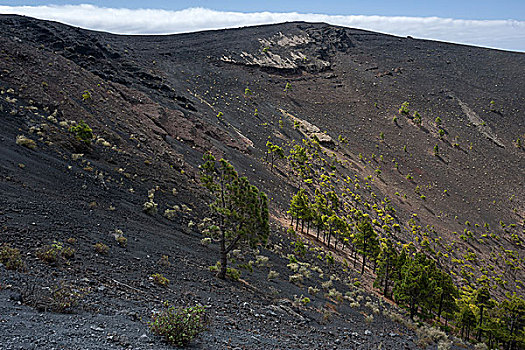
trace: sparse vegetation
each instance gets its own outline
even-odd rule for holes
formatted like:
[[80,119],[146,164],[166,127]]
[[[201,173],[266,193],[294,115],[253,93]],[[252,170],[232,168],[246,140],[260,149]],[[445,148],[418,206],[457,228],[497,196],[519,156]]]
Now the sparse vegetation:
[[[22,250],[0,245],[0,261],[7,269],[20,270],[28,263],[28,274],[8,271],[6,281],[18,280],[46,294],[44,309],[71,309],[78,286],[55,293],[58,288],[40,281],[86,270],[87,276],[74,276],[77,284],[95,292],[94,300],[124,296],[121,303],[153,298],[175,296],[179,306],[190,300],[210,300],[217,316],[232,332],[232,340],[211,336],[207,339],[222,346],[239,346],[239,334],[247,330],[234,315],[245,315],[256,342],[261,325],[282,312],[297,316],[300,325],[318,311],[325,322],[335,314],[333,333],[348,329],[344,322],[362,313],[376,345],[376,332],[391,316],[418,333],[421,348],[435,341],[439,350],[458,345],[459,339],[447,339],[438,328],[471,342],[485,341],[488,348],[523,348],[523,248],[521,192],[516,189],[519,172],[521,149],[522,130],[507,128],[521,111],[520,99],[504,99],[500,93],[514,89],[505,69],[497,74],[507,86],[489,89],[501,103],[495,115],[487,111],[487,100],[461,92],[462,103],[446,85],[419,84],[424,55],[441,62],[449,56],[441,48],[434,53],[431,42],[416,43],[426,49],[407,51],[398,68],[377,58],[382,46],[371,54],[358,42],[359,60],[350,62],[363,82],[351,85],[353,73],[343,66],[345,50],[338,50],[333,71],[322,62],[343,37],[326,31],[330,39],[316,46],[318,26],[307,26],[309,44],[300,36],[259,37],[258,57],[253,57],[253,45],[238,53],[228,48],[206,58],[207,72],[172,66],[168,80],[161,70],[169,64],[142,67],[142,55],[123,55],[110,72],[96,63],[99,57],[82,58],[82,76],[94,71],[83,84],[101,83],[79,101],[79,85],[69,73],[79,65],[69,65],[56,80],[40,85],[46,70],[35,79],[37,89],[29,85],[27,62],[38,62],[54,48],[48,47],[21,61],[34,38],[22,33],[22,51],[4,49],[5,85],[0,87],[0,117],[6,123],[7,155],[2,174],[3,188],[20,191],[8,194],[0,215],[7,240]],[[195,157],[206,148],[229,156],[236,164],[205,154],[200,170],[206,194],[196,189]],[[180,325],[157,322],[159,334],[175,346],[184,343],[174,337],[188,336]],[[130,56],[134,61],[122,76],[127,87],[103,81],[104,75],[118,74]],[[282,56],[282,63],[299,66],[276,74],[270,64],[288,49],[301,55]],[[468,82],[476,79],[454,63],[468,50],[458,50],[450,68]],[[384,336],[382,346],[405,343],[408,336],[402,329],[399,335]],[[261,292],[278,305],[260,308],[260,300],[250,300],[252,293]],[[272,240],[267,246],[270,227],[267,201],[273,201]],[[370,294],[370,281],[388,300],[388,304]],[[62,240],[43,247],[40,240],[55,235]],[[71,119],[95,121],[96,138],[90,127]],[[250,65],[251,58],[270,65],[261,70]],[[323,56],[302,57],[323,45]],[[109,45],[102,61],[109,64],[113,49]],[[50,59],[47,63],[65,68],[63,59]],[[172,309],[172,314],[187,316],[190,309]],[[70,191],[75,191],[66,203],[56,201]],[[226,281],[214,281],[207,268],[211,270]],[[312,329],[312,343],[322,336]],[[168,63],[170,52],[157,54]],[[488,118],[493,130],[475,114]],[[275,44],[275,54],[262,46]],[[413,102],[394,103],[399,96]],[[291,324],[284,322],[282,331],[290,331]],[[270,191],[269,200],[257,187]],[[131,230],[126,235],[114,225]],[[292,26],[297,34],[305,26]],[[6,40],[9,49],[17,40]],[[56,189],[61,196],[47,196]],[[179,273],[180,281],[168,281]],[[377,104],[372,99],[385,95]],[[335,334],[344,342],[351,339]]]

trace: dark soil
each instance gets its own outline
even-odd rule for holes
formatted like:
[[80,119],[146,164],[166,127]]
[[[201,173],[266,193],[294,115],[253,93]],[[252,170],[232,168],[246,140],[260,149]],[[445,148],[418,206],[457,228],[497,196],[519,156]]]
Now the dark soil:
[[[336,141],[341,134],[349,143],[329,142],[324,146],[348,162],[340,171],[363,178],[381,165],[381,177],[370,185],[379,198],[390,197],[402,225],[416,212],[420,226],[432,226],[447,243],[463,232],[467,220],[480,235],[485,222],[502,238],[457,242],[459,258],[468,248],[478,253],[477,269],[490,264],[509,281],[523,280],[522,261],[516,271],[489,255],[502,249],[524,250],[510,238],[513,233],[523,241],[525,159],[523,150],[514,146],[517,137],[525,138],[524,54],[403,38],[321,24],[295,23],[167,36],[116,36],[18,16],[0,16],[0,241],[21,250],[26,272],[7,271],[0,265],[0,349],[49,349],[167,348],[162,341],[148,330],[147,323],[165,299],[178,306],[206,305],[211,319],[210,328],[191,345],[196,349],[415,349],[419,345],[414,333],[382,313],[392,306],[373,295],[370,276],[361,279],[359,272],[319,260],[315,251],[299,259],[322,268],[324,276],[314,273],[299,286],[288,282],[287,253],[292,253],[291,238],[282,227],[289,200],[298,184],[282,161],[273,172],[263,160],[267,138],[283,146],[304,137],[282,110],[319,127]],[[198,184],[198,166],[206,150],[225,158],[271,196],[272,235],[270,244],[257,253],[269,257],[269,265],[243,271],[241,281],[219,281],[209,269],[218,259],[218,246],[203,246],[197,224],[207,215],[208,198]],[[49,292],[63,281],[82,293],[79,304],[70,314],[50,312]],[[37,258],[37,250],[56,241],[77,250],[73,259],[51,266]],[[324,296],[325,290],[309,296],[308,286],[320,286],[332,276],[337,290],[353,292],[364,297],[359,306]],[[99,140],[88,145],[69,133],[68,120],[86,120]],[[424,116],[421,129],[397,112],[404,100]],[[141,210],[150,190],[154,188],[158,214],[148,215]],[[36,150],[15,144],[17,134],[36,140]],[[167,287],[156,286],[149,277],[160,272],[171,281]],[[171,221],[161,214],[175,205],[184,206]],[[117,244],[114,234],[118,228],[128,240],[126,248]],[[440,140],[434,120],[440,116],[446,137]],[[108,254],[98,254],[92,245],[100,242],[109,246]],[[303,294],[313,301],[305,307],[292,302]],[[367,292],[343,284],[358,278]],[[381,309],[377,315],[365,305],[367,297]],[[254,251],[237,260],[237,264],[256,260]],[[512,281],[496,293],[518,290]],[[281,274],[275,281],[266,279],[270,269]],[[170,266],[158,264],[163,254],[169,256]],[[432,155],[434,144],[439,144],[440,157]],[[403,243],[411,239],[405,232],[398,237]],[[427,200],[413,192],[419,185]],[[312,239],[308,245],[328,249]],[[373,322],[365,323],[365,317],[374,314]],[[508,226],[498,230],[500,220]],[[81,98],[86,89],[91,97]],[[364,189],[355,192],[370,196]]]

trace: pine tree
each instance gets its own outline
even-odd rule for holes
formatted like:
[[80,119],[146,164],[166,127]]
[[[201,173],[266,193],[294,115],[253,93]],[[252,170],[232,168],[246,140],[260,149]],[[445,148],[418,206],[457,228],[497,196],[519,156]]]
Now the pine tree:
[[355,235],[353,241],[359,253],[362,254],[362,267],[361,274],[364,274],[365,266],[367,257],[373,257],[373,253],[375,250],[375,248],[378,244],[377,235],[373,229],[369,216],[358,211],[356,221],[357,222]]
[[324,194],[320,190],[316,189],[315,193],[314,202],[312,205],[313,222],[317,229],[317,233],[316,237],[318,241],[321,230],[323,230],[325,226],[325,220],[323,219],[326,214],[328,214],[328,209],[327,200]]
[[476,319],[474,314],[468,302],[466,303],[463,302],[456,316],[456,320],[457,326],[459,326],[461,330],[461,335],[464,339],[468,339],[470,336],[470,332],[471,328],[475,325]]
[[449,315],[454,313],[457,309],[457,305],[455,299],[459,297],[459,292],[453,281],[451,276],[447,273],[441,270],[438,271],[435,293],[438,305],[438,311],[437,316],[438,320],[439,320],[443,312]]
[[432,274],[428,272],[435,270],[435,262],[427,257],[423,252],[417,252],[413,259],[407,258],[401,269],[401,279],[395,282],[394,291],[394,295],[396,302],[408,306],[411,319],[414,317],[419,307],[428,308],[430,298],[435,287],[435,282],[432,278]]
[[525,299],[515,294],[507,294],[507,299],[501,302],[497,310],[497,314],[500,326],[499,329],[499,338],[506,344],[505,349],[508,350],[516,350],[525,348]]
[[304,189],[300,189],[292,198],[290,205],[290,212],[292,216],[296,218],[296,232],[298,229],[299,221],[301,221],[301,232],[303,231],[304,221],[310,219],[312,215],[310,206],[309,199]]
[[266,156],[266,162],[268,158],[268,155],[270,155],[271,161],[271,170],[273,173],[274,161],[277,157],[279,159],[284,159],[284,153],[283,149],[279,146],[274,144],[269,141],[267,141],[266,145],[267,149]]
[[491,306],[492,303],[490,301],[491,297],[489,289],[486,287],[481,287],[477,292],[474,300],[476,304],[480,310],[479,317],[478,329],[477,340],[481,341],[483,323],[484,309]]
[[298,175],[300,179],[299,183],[301,187],[303,180],[308,178],[312,170],[308,166],[308,161],[309,157],[306,149],[299,145],[295,145],[290,151],[290,155],[288,157],[289,162],[294,172]]
[[204,162],[201,166],[201,183],[208,189],[214,200],[209,206],[218,223],[220,230],[220,246],[221,268],[218,278],[225,279],[227,270],[228,254],[243,241],[253,247],[259,243],[265,243],[269,235],[269,215],[266,195],[258,190],[256,186],[250,184],[246,177],[239,177],[235,169],[227,160],[221,159],[217,162],[214,156],[207,152],[203,157]]
[[388,289],[392,282],[395,278],[396,264],[398,258],[398,254],[393,245],[392,241],[388,239],[384,238],[380,240],[380,252],[378,256],[378,263],[377,276],[374,282],[374,287],[378,288],[379,287],[383,288],[382,292],[384,296],[389,297],[389,293]]
[[[343,251],[350,237],[350,227],[345,217],[338,217],[338,219],[336,225],[336,229],[338,241],[341,241],[342,245],[341,251],[342,249]],[[336,243],[336,247],[335,247],[337,250],[337,240]]]

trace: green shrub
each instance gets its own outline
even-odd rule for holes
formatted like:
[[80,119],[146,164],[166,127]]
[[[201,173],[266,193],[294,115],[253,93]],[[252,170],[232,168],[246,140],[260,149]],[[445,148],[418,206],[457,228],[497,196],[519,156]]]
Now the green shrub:
[[323,289],[327,290],[332,287],[333,283],[332,280],[327,280],[329,281],[322,282],[321,286],[322,286]]
[[35,150],[37,147],[36,142],[33,140],[23,135],[18,135],[16,138],[16,144],[22,146]]
[[[146,201],[143,205],[143,211],[147,214],[152,216],[156,214],[157,212],[158,204],[154,202],[154,199],[155,189],[152,189],[148,191],[148,201]],[[166,217],[166,213],[165,211],[165,215]],[[167,215],[168,219],[171,219],[168,217]]]
[[50,311],[60,313],[72,313],[77,306],[83,301],[83,297],[87,293],[87,289],[73,285],[63,280],[46,288],[36,288],[35,284],[28,285],[22,292],[23,296],[23,300],[26,305],[36,308],[40,311]]
[[154,283],[161,286],[166,286],[168,285],[170,281],[160,273],[156,273],[151,275],[151,278]]
[[212,272],[218,272],[221,266],[221,264],[218,260],[217,263],[215,265],[209,266],[209,270]]
[[125,247],[127,246],[127,238],[123,236],[117,236],[116,239],[117,242],[120,246]]
[[294,274],[289,276],[289,282],[296,284],[300,284],[304,282],[303,281],[304,276],[301,274]]
[[240,271],[234,268],[227,268],[226,276],[235,281],[237,281],[240,279],[241,273]]
[[255,262],[257,266],[261,267],[263,266],[267,266],[269,262],[269,258],[265,256],[261,255],[257,255],[256,258],[256,262]]
[[109,247],[106,245],[100,242],[98,242],[93,246],[97,253],[105,255],[106,254],[109,252]]
[[0,262],[9,270],[25,270],[25,265],[21,259],[20,254],[20,250],[15,248],[11,248],[9,245],[5,244],[0,247]]
[[305,266],[301,266],[298,271],[301,274],[306,278],[310,278],[311,276],[311,271]]
[[301,239],[299,238],[297,241],[292,243],[294,246],[294,252],[298,255],[302,257],[305,256],[305,255],[307,251],[307,247]]
[[325,297],[333,299],[339,301],[337,302],[342,302],[344,298],[341,292],[337,291],[335,288],[331,288],[325,295]]
[[[175,209],[166,209],[164,212],[164,216],[169,220],[173,220],[177,215],[177,210]],[[151,202],[145,202],[144,205],[143,210],[148,213],[156,203],[150,204],[146,204]],[[153,215],[155,210],[153,210],[153,214],[150,215]]]
[[445,332],[439,329],[425,325],[424,325],[416,329],[416,333],[418,337],[418,345],[425,347],[433,343],[436,343],[440,341],[446,341],[448,338]]
[[94,136],[93,135],[92,129],[82,120],[76,125],[74,125],[70,127],[69,131],[75,134],[76,138],[87,143],[90,143]]
[[206,329],[208,322],[205,308],[201,306],[197,306],[177,309],[166,301],[163,305],[167,308],[160,313],[153,315],[153,321],[149,322],[149,326],[152,332],[163,337],[166,342],[181,347],[187,346],[194,338]]
[[299,264],[295,263],[291,263],[287,264],[287,267],[294,272],[297,272],[299,269]]
[[90,100],[92,97],[91,92],[88,90],[84,90],[82,93],[82,100],[85,101]]
[[115,229],[115,239],[118,244],[123,247],[126,247],[127,245],[127,239],[124,235],[123,231],[119,229]]
[[413,114],[413,120],[416,125],[421,126],[422,122],[422,118],[419,112],[415,111]]
[[53,311],[61,313],[71,313],[73,310],[78,305],[84,294],[83,291],[71,285],[64,282],[60,282],[60,283],[52,289],[50,304],[50,307]]
[[275,279],[279,277],[279,273],[275,271],[271,270],[268,274],[268,280],[270,280]]
[[403,102],[399,110],[399,112],[400,114],[409,115],[410,112],[408,107],[409,105],[409,103],[405,101],[404,104]]
[[169,260],[169,259],[168,255],[162,255],[157,264],[164,267],[169,267],[171,264]]
[[311,286],[309,287],[308,288],[308,293],[312,295],[316,295],[319,291],[319,289],[315,287]]
[[68,260],[72,258],[75,253],[75,249],[68,247],[64,247],[62,243],[55,240],[52,244],[44,246],[36,252],[37,257],[41,260],[47,263],[51,264],[55,264],[60,262],[63,260]]

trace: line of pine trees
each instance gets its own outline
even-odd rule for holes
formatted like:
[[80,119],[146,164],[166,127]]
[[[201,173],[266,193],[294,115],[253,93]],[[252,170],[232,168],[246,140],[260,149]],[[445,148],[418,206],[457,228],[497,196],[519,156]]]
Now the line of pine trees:
[[[390,229],[400,225],[383,226],[382,234],[390,237],[379,237],[369,216],[353,206],[360,202],[360,197],[350,190],[351,179],[343,179],[343,186],[334,186],[340,179],[335,176],[335,159],[328,161],[321,156],[321,149],[316,141],[303,140],[303,145],[297,144],[293,146],[287,159],[292,170],[298,179],[298,190],[291,200],[288,213],[291,218],[291,225],[297,231],[306,232],[333,249],[349,252],[354,261],[354,269],[360,262],[360,272],[364,275],[367,265],[376,276],[374,286],[380,289],[384,296],[393,300],[399,305],[407,309],[411,318],[417,317],[429,321],[435,320],[444,324],[445,329],[451,329],[448,324],[451,319],[456,331],[462,338],[483,341],[491,348],[503,348],[509,350],[525,348],[525,299],[515,294],[508,294],[506,299],[500,303],[491,298],[489,287],[483,287],[477,290],[466,288],[458,289],[449,273],[443,268],[433,249],[422,243],[422,251],[418,251],[412,243],[404,245],[395,244]],[[385,210],[396,213],[386,199]]]
[[476,290],[459,290],[449,273],[445,271],[431,250],[417,251],[413,243],[404,245],[399,251],[391,239],[379,237],[373,227],[369,216],[354,208],[346,215],[342,215],[338,209],[341,204],[333,191],[323,193],[316,189],[313,200],[309,199],[306,189],[302,188],[292,198],[289,213],[296,232],[305,232],[310,234],[310,225],[315,228],[315,238],[334,249],[349,252],[354,261],[354,268],[360,259],[360,273],[365,274],[365,267],[369,265],[376,276],[374,287],[379,288],[384,296],[393,300],[400,306],[407,309],[412,320],[416,316],[427,321],[434,320],[444,323],[444,327],[450,330],[448,323],[451,319],[459,335],[463,338],[486,342],[490,348],[503,348],[509,350],[521,349],[525,344],[525,300],[515,294],[507,295],[507,299],[500,303],[491,298],[490,291],[486,286]]

